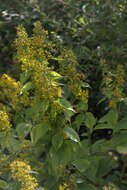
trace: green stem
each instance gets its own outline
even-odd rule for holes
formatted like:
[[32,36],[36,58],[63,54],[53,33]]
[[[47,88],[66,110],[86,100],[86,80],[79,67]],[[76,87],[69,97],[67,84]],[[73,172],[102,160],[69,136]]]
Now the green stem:
[[91,155],[92,153],[92,147],[91,134],[89,128],[88,130],[88,141],[89,151]]

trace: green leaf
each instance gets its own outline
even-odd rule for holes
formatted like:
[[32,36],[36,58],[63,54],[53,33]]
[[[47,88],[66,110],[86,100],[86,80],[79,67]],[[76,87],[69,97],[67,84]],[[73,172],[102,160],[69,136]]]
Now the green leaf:
[[108,124],[113,126],[113,128],[116,126],[118,118],[118,114],[117,111],[113,110],[110,110],[107,114],[100,119],[99,122],[107,122]]
[[94,185],[85,183],[86,184],[79,184],[77,188],[75,189],[78,190],[100,190],[100,189],[95,187]]
[[101,139],[97,141],[93,144],[92,145],[92,153],[94,154],[98,152],[104,152],[112,150],[112,146],[113,146],[110,141],[108,141],[104,139]]
[[20,95],[22,95],[22,94],[27,92],[32,89],[33,89],[33,83],[31,82],[27,82],[22,88],[20,92]]
[[82,124],[85,119],[85,115],[86,114],[82,113],[78,115],[77,115],[75,119],[75,122],[80,125]]
[[127,118],[124,118],[118,122],[115,128],[116,131],[118,131],[122,129],[127,129]]
[[83,82],[82,85],[82,87],[87,88],[91,88],[89,84],[85,82]]
[[97,104],[98,105],[105,101],[107,98],[108,97],[104,97],[101,99],[100,100]]
[[77,112],[72,108],[72,107],[69,101],[68,101],[64,98],[62,98],[58,100],[58,103],[67,110],[71,111],[75,113]]
[[77,106],[77,111],[87,111],[88,109],[88,104],[86,102],[82,101],[81,100]]
[[52,77],[57,80],[58,79],[64,78],[60,75],[60,74],[54,71],[50,71],[49,73],[51,77]]
[[79,128],[84,121],[85,119],[85,114],[83,113],[81,113],[77,115],[74,122],[73,121],[72,126],[74,126],[74,127],[79,129]]
[[65,127],[63,130],[66,135],[72,140],[76,142],[80,142],[80,139],[77,133],[74,129],[69,127]]
[[31,135],[32,143],[36,144],[38,141],[39,140],[42,138],[43,138],[43,137],[47,132],[49,129],[49,123],[44,123],[40,124],[40,125],[33,128],[31,132]]
[[41,108],[44,115],[45,111],[46,112],[49,106],[49,100],[43,100],[45,101],[35,103],[32,109],[33,113],[34,114],[40,111]]
[[117,168],[118,166],[118,164],[116,160],[114,160],[112,156],[102,156],[100,160],[99,159],[99,164],[97,172],[96,176],[97,174],[98,178],[103,177],[107,175],[108,175],[108,174],[113,168]]
[[1,149],[4,150],[8,145],[8,136],[2,136],[0,137],[0,141]]
[[117,149],[118,153],[123,154],[127,154],[127,144],[122,144],[124,145],[117,146],[116,151]]
[[114,127],[112,125],[108,124],[100,124],[96,125],[97,126],[93,129],[95,130],[104,129],[113,129]]
[[99,182],[98,181],[98,176],[96,175],[98,167],[99,167],[100,156],[92,155],[88,157],[88,159],[90,163],[90,168],[87,169],[84,173],[84,174],[87,178],[88,179],[92,182],[95,183]]
[[110,145],[111,143],[114,147],[114,148],[118,146],[124,146],[122,145],[126,144],[127,140],[127,131],[120,131],[119,133],[114,135],[110,141]]
[[65,118],[66,120],[70,122],[71,122],[71,118],[74,114],[75,113],[69,110],[67,110],[64,112]]
[[0,188],[2,189],[6,189],[7,185],[7,182],[3,180],[0,179]]
[[92,113],[88,112],[85,114],[85,123],[86,127],[90,129],[91,133],[93,129],[93,127],[96,123],[96,119],[93,115]]
[[35,103],[32,108],[28,108],[26,111],[26,119],[30,119],[32,117],[41,110],[43,111],[40,113],[42,118],[43,114],[44,115],[47,110],[49,106],[49,100],[43,100],[45,101]]
[[79,159],[75,161],[74,160],[73,164],[80,172],[84,172],[89,168],[90,164],[90,162],[88,160],[84,159]]
[[80,184],[84,182],[84,179],[80,178],[76,178],[75,181],[77,184]]
[[20,123],[16,126],[16,130],[18,134],[18,136],[26,137],[31,130],[32,126],[32,124],[28,123]]
[[52,146],[49,153],[50,157],[49,159],[52,166],[52,168],[56,174],[56,175],[60,175],[58,174],[57,173],[56,168],[60,165],[66,166],[68,163],[69,161],[70,163],[72,153],[71,149],[71,145],[67,142],[64,142],[60,148],[59,148],[57,152],[53,146]]
[[20,81],[22,84],[26,82],[30,77],[31,73],[30,70],[25,70],[20,76]]
[[84,17],[80,17],[79,20],[79,21],[81,24],[85,24],[84,19]]
[[57,150],[62,146],[63,142],[63,135],[62,135],[58,133],[59,134],[54,135],[52,139],[52,143],[55,149]]
[[72,153],[71,149],[72,149],[71,145],[67,142],[64,142],[63,144],[57,152],[56,155],[60,165],[62,165],[66,166],[71,159]]
[[19,140],[16,139],[12,136],[10,136],[6,139],[8,139],[7,149],[8,148],[10,152],[16,152],[16,153],[21,151],[21,147],[20,144],[21,144]]

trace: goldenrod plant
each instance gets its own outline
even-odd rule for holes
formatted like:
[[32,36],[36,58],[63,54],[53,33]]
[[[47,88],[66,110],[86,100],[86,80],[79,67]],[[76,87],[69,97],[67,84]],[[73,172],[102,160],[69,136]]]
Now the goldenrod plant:
[[[16,77],[8,74],[3,74],[0,79],[0,159],[1,163],[0,170],[0,188],[10,190],[83,190],[87,189],[94,190],[110,189],[117,188],[115,189],[125,188],[126,184],[126,163],[127,146],[126,142],[127,128],[126,126],[127,118],[120,119],[116,106],[111,106],[111,101],[114,97],[117,104],[122,97],[125,96],[122,90],[125,81],[124,76],[124,70],[122,65],[119,65],[114,73],[115,82],[109,79],[104,78],[106,83],[105,88],[109,88],[113,95],[108,97],[105,90],[105,97],[109,98],[109,104],[107,113],[100,119],[96,118],[90,111],[88,106],[89,90],[90,87],[86,80],[86,76],[78,71],[78,63],[75,54],[71,49],[67,49],[51,40],[46,30],[42,26],[39,21],[34,24],[33,34],[30,37],[23,26],[19,25],[17,28],[17,37],[14,42],[14,45],[16,50],[15,59],[20,66],[20,76]],[[104,130],[110,130],[111,134],[110,138],[94,138],[95,135]],[[82,125],[86,129],[83,135],[83,139],[79,134]]]

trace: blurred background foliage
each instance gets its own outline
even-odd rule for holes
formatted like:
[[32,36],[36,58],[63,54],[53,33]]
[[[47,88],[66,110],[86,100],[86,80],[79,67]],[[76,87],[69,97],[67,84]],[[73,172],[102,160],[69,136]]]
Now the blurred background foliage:
[[[30,35],[35,21],[40,20],[44,28],[49,31],[49,34],[53,35],[55,40],[61,45],[73,50],[78,60],[79,64],[78,70],[86,75],[87,81],[91,87],[89,95],[89,111],[92,111],[97,117],[101,117],[107,110],[107,99],[100,104],[96,104],[103,98],[103,91],[104,83],[102,73],[108,76],[109,73],[115,73],[118,64],[123,64],[126,74],[127,70],[126,62],[127,60],[126,48],[127,50],[127,35],[126,31],[127,25],[126,21],[127,19],[127,1],[125,0],[77,0],[19,0],[3,0],[5,1],[0,0],[0,73],[17,73],[17,66],[12,56],[14,53],[13,42],[16,36],[16,28],[18,24],[22,24],[27,30]],[[125,115],[127,109],[122,106],[122,111]],[[126,84],[124,90],[126,93]]]

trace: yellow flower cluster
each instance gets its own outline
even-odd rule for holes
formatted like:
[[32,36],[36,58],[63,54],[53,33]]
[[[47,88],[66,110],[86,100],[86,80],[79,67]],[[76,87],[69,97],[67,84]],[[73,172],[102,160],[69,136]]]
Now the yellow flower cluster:
[[125,81],[124,80],[125,74],[123,65],[120,65],[120,63],[117,67],[117,71],[115,75],[114,74],[116,82],[116,83],[113,88],[113,96],[110,101],[109,103],[109,107],[116,109],[117,107],[117,102],[118,102],[122,99],[120,98],[124,98],[125,94],[124,96],[123,89]]
[[17,179],[20,184],[21,182],[21,190],[35,190],[35,189],[38,185],[36,178],[34,177],[30,174],[31,170],[31,168],[29,164],[25,161],[20,160],[16,159],[18,160],[13,161],[10,165],[11,172],[13,179]]
[[12,78],[8,75],[7,74],[3,74],[0,81],[1,93],[1,100],[6,101],[8,101],[9,105],[11,105],[13,109],[17,109],[18,110],[20,109],[17,104],[18,103],[22,104],[24,106],[30,105],[30,101],[31,102],[29,98],[26,94],[23,94],[19,96],[20,92],[20,81],[16,82],[16,80]]
[[60,70],[61,74],[66,78],[64,78],[68,83],[68,85],[69,89],[74,96],[79,99],[87,102],[88,98],[88,90],[82,90],[82,80],[86,79],[85,78],[85,77],[78,73],[77,72],[77,66],[78,64],[75,56],[71,50],[63,49],[62,50],[61,54],[58,59],[59,63]]
[[15,46],[17,50],[17,56],[18,62],[21,62],[22,64],[21,68],[23,71],[27,69],[27,70],[31,70],[31,79],[33,80],[35,89],[34,88],[35,95],[35,99],[37,99],[36,96],[41,98],[39,99],[49,99],[52,103],[57,99],[59,98],[60,94],[60,86],[57,86],[53,85],[53,81],[51,77],[49,77],[49,72],[50,72],[52,68],[48,67],[49,61],[48,63],[48,59],[52,57],[52,53],[54,45],[48,40],[48,32],[44,30],[43,29],[40,22],[37,22],[33,30],[33,34],[32,37],[28,37],[28,36],[25,30],[22,26],[18,26],[17,31],[17,38],[15,41]]
[[32,100],[30,98],[27,94],[23,94],[19,96],[19,99],[20,105],[21,103],[24,107],[32,104]]
[[117,103],[122,99],[120,98],[124,98],[125,96],[123,92],[123,89],[125,81],[124,80],[125,74],[123,65],[119,64],[118,65],[116,71],[116,73],[115,74],[111,72],[108,72],[109,68],[107,68],[104,60],[101,60],[101,64],[103,69],[102,68],[103,72],[103,78],[105,83],[104,94],[108,97],[109,101],[109,107],[115,109],[117,108]]
[[5,99],[7,99],[12,107],[15,108],[16,105],[18,100],[17,98],[19,91],[19,82],[17,82],[9,76],[7,74],[3,74],[0,80],[0,87],[2,92],[2,96],[0,97],[4,100]]
[[7,114],[4,110],[0,110],[0,130],[6,132],[12,127],[12,126],[9,121],[9,118]]

